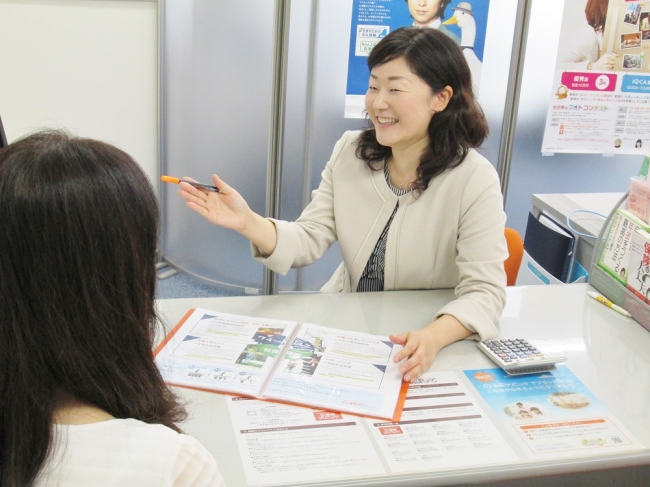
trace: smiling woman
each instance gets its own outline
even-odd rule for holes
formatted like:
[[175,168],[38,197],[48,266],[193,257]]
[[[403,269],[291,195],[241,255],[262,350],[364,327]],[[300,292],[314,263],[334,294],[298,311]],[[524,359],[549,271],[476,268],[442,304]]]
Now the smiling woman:
[[290,268],[308,265],[320,258],[335,240],[339,242],[344,260],[321,292],[356,292],[411,289],[455,288],[456,299],[440,309],[425,328],[390,337],[393,342],[404,346],[395,361],[405,360],[400,369],[407,381],[416,379],[429,368],[440,348],[471,335],[485,340],[498,334],[495,325],[504,306],[506,277],[503,264],[507,254],[504,232],[505,216],[498,177],[492,165],[475,151],[487,135],[487,123],[472,93],[470,71],[459,47],[442,32],[427,28],[407,27],[393,31],[375,46],[367,60],[371,72],[366,102],[370,126],[362,132],[346,132],[335,147],[311,201],[296,222],[265,219],[251,211],[241,195],[214,174],[213,181],[221,193],[208,192],[181,182],[179,192],[189,207],[213,223],[236,230],[251,241],[254,257],[271,269],[284,275]]

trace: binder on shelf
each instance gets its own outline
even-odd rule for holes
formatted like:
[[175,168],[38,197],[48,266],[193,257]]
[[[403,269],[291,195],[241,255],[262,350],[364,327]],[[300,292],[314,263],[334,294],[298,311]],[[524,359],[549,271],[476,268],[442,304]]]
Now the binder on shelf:
[[567,229],[544,213],[539,214],[539,219],[529,212],[524,242],[524,259],[528,259],[523,269],[532,267],[543,270],[542,275],[549,275],[554,278],[555,282],[567,282],[571,265],[575,240],[575,236]]

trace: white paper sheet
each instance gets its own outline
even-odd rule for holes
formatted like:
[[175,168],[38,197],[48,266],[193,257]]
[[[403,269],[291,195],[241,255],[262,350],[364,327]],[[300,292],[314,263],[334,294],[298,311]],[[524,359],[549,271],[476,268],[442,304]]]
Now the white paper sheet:
[[360,418],[338,413],[293,406],[240,397],[226,397],[248,485],[258,485],[294,481],[298,478],[305,483],[386,473]]

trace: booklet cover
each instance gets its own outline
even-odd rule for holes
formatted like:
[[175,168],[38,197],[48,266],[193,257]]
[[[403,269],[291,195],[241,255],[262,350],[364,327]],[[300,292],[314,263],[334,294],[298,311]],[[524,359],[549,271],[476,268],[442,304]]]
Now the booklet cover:
[[155,350],[157,364],[165,381],[170,384],[200,389],[286,402],[368,416],[398,420],[409,384],[403,383],[398,364],[393,362],[393,357],[402,347],[391,343],[388,337],[335,329],[312,324],[241,316],[199,309],[189,311]]

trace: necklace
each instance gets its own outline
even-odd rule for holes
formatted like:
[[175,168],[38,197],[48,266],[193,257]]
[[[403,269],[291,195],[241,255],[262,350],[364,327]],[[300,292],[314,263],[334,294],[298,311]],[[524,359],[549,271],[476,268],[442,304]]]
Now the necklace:
[[386,163],[386,169],[388,173],[388,179],[390,180],[390,184],[394,187],[403,190],[408,189],[412,183],[413,178],[409,177],[404,181],[400,183],[396,177],[395,171],[391,171],[390,168],[389,163]]

